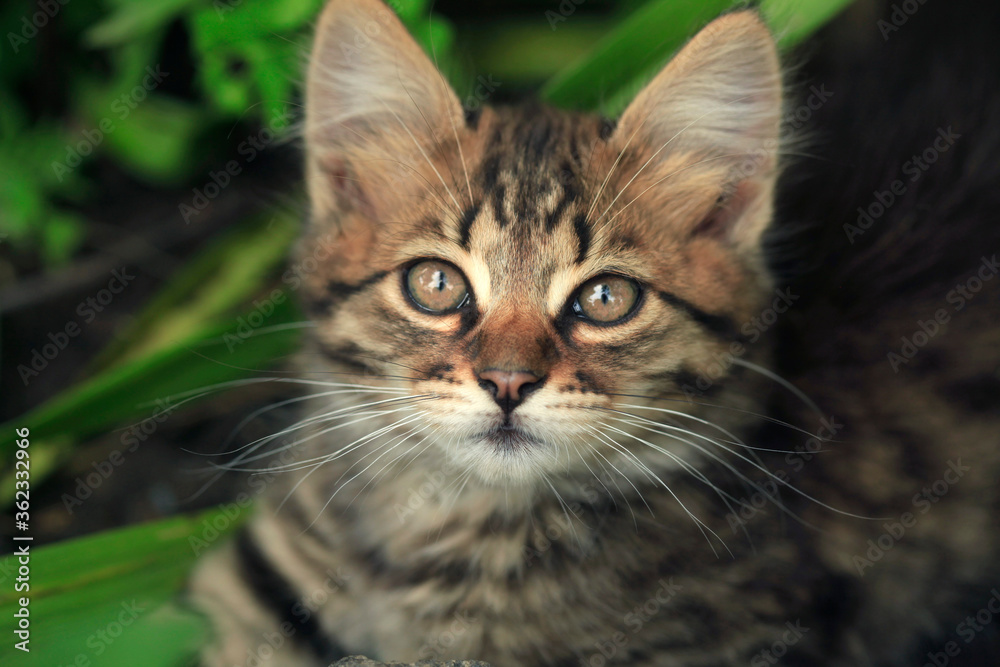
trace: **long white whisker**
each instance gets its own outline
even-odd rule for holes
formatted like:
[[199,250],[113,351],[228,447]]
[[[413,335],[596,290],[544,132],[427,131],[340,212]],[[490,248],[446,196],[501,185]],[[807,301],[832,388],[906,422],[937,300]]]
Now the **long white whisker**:
[[727,154],[704,159],[685,166],[655,181],[615,213],[605,224],[605,226],[609,225],[643,195],[647,192],[666,180],[674,176],[687,170],[706,163],[722,159],[751,155],[753,153],[745,152],[737,153]]
[[[373,389],[369,390],[339,390],[317,393],[288,399],[270,404],[252,412],[237,425],[223,443],[223,447],[227,446],[243,428],[262,414],[295,403],[342,394],[354,393],[358,394],[367,393],[387,393],[381,390]],[[210,456],[222,456],[235,453],[249,446],[249,444],[233,450],[214,453]],[[375,403],[354,406],[358,409],[369,407]]]
[[[346,507],[349,508],[362,492],[372,484],[384,470],[425,441],[428,437],[426,436],[418,441],[408,449],[386,463],[381,468],[371,475],[369,479],[348,503]],[[394,444],[387,450],[373,460],[371,464],[359,472],[358,475],[366,471],[384,455],[392,451],[402,444],[413,435],[427,429],[428,425],[420,425],[413,428],[401,436],[397,436],[398,442]],[[385,447],[385,443],[358,460],[362,461],[373,453]],[[348,472],[352,468],[348,468]]]
[[[635,491],[640,500],[642,501],[649,511],[651,516],[655,518],[655,514],[643,495],[627,475],[620,470],[602,453],[597,449],[592,450],[603,458],[611,468],[617,472]],[[616,451],[622,453],[623,448],[611,438],[596,428],[588,425],[588,429],[602,441]],[[643,474],[652,475],[651,479],[656,477],[647,469]],[[633,519],[637,526],[636,518],[633,513]],[[616,487],[622,492],[615,482]],[[624,501],[625,496],[622,493]],[[627,504],[631,507],[631,503]],[[615,478],[612,478],[613,483]]]
[[[866,517],[840,510],[818,500],[780,477],[773,474],[765,467],[738,452],[718,443],[715,444],[732,455],[742,460],[796,493],[820,506],[842,515],[865,520],[883,520],[889,517]],[[658,430],[650,426],[638,425],[651,431],[679,439],[672,434]],[[685,441],[704,452],[709,453],[705,449],[694,443]],[[766,496],[772,497],[758,487],[757,488]],[[789,514],[794,515],[789,509]]]
[[[423,413],[419,412],[414,414],[410,414],[394,423],[379,429],[333,452],[281,466],[268,468],[263,472],[282,472],[296,470],[308,467],[315,462],[323,463],[338,459],[359,448],[375,437],[389,430],[414,419]],[[306,441],[344,427],[365,421],[371,418],[380,417],[389,414],[413,410],[412,406],[378,413],[347,423],[328,428],[310,436],[280,448],[274,452],[268,452],[265,456],[271,456],[275,453],[295,447]]]
[[[724,546],[731,556],[733,555],[724,540],[710,527],[690,511],[671,488],[661,479],[654,474],[654,478],[656,479],[678,504],[687,515],[691,518],[702,533],[714,554],[718,557],[717,551],[706,533],[711,533]],[[648,469],[635,455],[622,446],[618,445],[622,453],[630,456],[636,463],[644,468]]]
[[262,456],[250,458],[251,454],[265,445],[283,436],[317,423],[328,422],[339,418],[365,416],[365,420],[373,415],[391,414],[400,410],[361,412],[365,409],[390,404],[404,404],[404,409],[410,407],[410,403],[416,403],[428,400],[434,400],[434,396],[430,394],[398,397],[371,402],[322,413],[302,420],[276,433],[257,439],[240,449],[249,449],[234,460],[233,464],[259,459],[288,449],[305,441],[315,437],[357,422],[342,424],[286,446],[278,450],[267,452]]
[[[729,500],[741,506],[745,506],[743,502],[735,498],[712,482],[699,470],[694,466],[668,450],[657,446],[636,435],[609,425],[604,426],[636,440],[667,456],[695,478],[713,490],[722,500],[730,512],[735,514],[735,511]],[[741,524],[744,533],[752,547],[752,540],[745,526]]]
[[414,417],[419,417],[419,414],[411,417],[401,419],[396,422],[364,436],[343,447],[332,455],[325,457],[312,465],[312,469],[301,478],[298,481],[286,495],[277,507],[275,511],[279,511],[304,481],[314,472],[325,464],[334,459],[344,455],[360,447],[383,434],[406,423]]
[[[338,483],[344,476],[337,480],[338,486],[330,496],[321,508],[315,519],[304,529],[307,530],[312,527],[340,491],[351,483],[355,479],[372,467],[379,460],[394,449],[396,445],[394,445],[388,449],[377,457],[370,463],[342,484]],[[423,417],[426,413],[422,413],[415,416],[417,418]],[[344,474],[345,475],[353,468],[353,464]]]
[[774,381],[789,391],[798,398],[817,415],[821,418],[826,417],[817,404],[810,399],[806,394],[785,379],[773,372],[763,367],[748,361],[733,357],[732,363],[752,370]]

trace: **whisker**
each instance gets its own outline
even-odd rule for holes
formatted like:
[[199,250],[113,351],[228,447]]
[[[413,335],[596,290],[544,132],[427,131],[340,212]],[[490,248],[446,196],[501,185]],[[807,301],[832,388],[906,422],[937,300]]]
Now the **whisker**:
[[619,153],[616,159],[612,165],[596,194],[585,218],[589,220],[598,201],[606,186],[629,146],[634,138],[645,123],[648,118],[648,115],[632,133]]
[[[608,498],[612,501],[616,508],[618,503],[614,499],[613,495],[607,486],[590,466],[586,459],[583,455],[581,451],[577,450],[577,454],[581,461],[588,470],[601,485],[604,489]],[[605,467],[605,472],[607,472]]]
[[[360,447],[374,439],[402,425],[409,423],[407,420],[413,421],[412,417],[419,417],[420,414],[401,419],[391,424],[365,436],[359,438],[330,455],[323,457],[311,466],[312,469],[300,478],[276,508],[275,512],[279,511],[304,481],[323,465]],[[315,520],[306,529],[311,528]]]
[[[624,407],[629,407],[639,409],[652,409],[680,417],[685,417],[720,431],[734,439],[722,441],[754,451],[761,451],[774,453],[787,454],[788,450],[750,446],[727,430],[713,423],[690,414],[678,411],[626,404],[618,404]],[[592,409],[623,415],[663,427],[679,430],[715,443],[715,440],[703,435],[675,426],[652,420],[624,411],[603,407],[593,407]]]
[[[435,397],[429,393],[420,395],[396,397],[343,408],[318,414],[295,423],[274,434],[260,438],[236,450],[251,448],[245,455],[251,454],[262,445],[273,441],[278,438],[316,423],[333,420],[342,417],[357,416],[367,414],[389,414],[400,410],[381,412],[358,412],[361,410],[377,406],[384,406],[390,404],[419,402],[425,400],[430,400]],[[254,459],[248,459],[242,454],[234,463],[250,460],[258,460],[259,457]],[[287,446],[273,452],[269,452],[264,455],[269,456],[291,447]],[[337,428],[343,427],[350,424],[340,424]]]
[[655,181],[619,210],[605,223],[605,227],[609,225],[643,195],[647,192],[666,180],[674,176],[687,170],[706,163],[718,160],[749,155],[754,155],[750,152],[741,152],[737,153],[727,154],[704,159],[685,166]]
[[[460,162],[464,171],[470,202],[470,206],[474,206],[474,200],[471,188],[471,183],[463,151],[461,142],[458,137],[457,131],[453,114],[448,114],[451,127],[460,158]],[[443,90],[446,95],[450,94],[450,87],[441,72],[438,62],[434,40],[430,40],[433,59],[435,64],[435,71],[437,74]],[[430,27],[430,17],[428,17],[428,26]]]
[[[781,510],[801,524],[810,528],[817,529],[814,525],[803,519],[796,513],[789,508],[781,501],[776,487],[776,494],[772,494],[745,475],[720,456],[691,441],[672,434],[665,433],[641,424],[632,424],[648,431],[669,437],[674,440],[685,443],[698,450],[711,459],[719,463],[737,477],[743,485],[769,499]],[[630,433],[630,436],[645,444],[658,450],[656,446]],[[739,500],[733,499],[740,507],[745,507],[746,503]],[[740,525],[749,540],[749,534],[744,525]],[[778,477],[765,470],[768,476],[778,479]],[[729,507],[732,513],[733,509]]]
[[[655,514],[643,495],[627,475],[620,470],[598,450],[593,450],[599,455],[617,472],[623,477],[636,492],[639,498],[649,510],[651,516],[655,518]],[[623,452],[624,448],[606,434],[594,427],[588,425],[588,429],[592,432],[603,442],[619,453]],[[646,474],[648,479],[652,480],[661,481],[647,468],[642,471]],[[641,467],[641,462],[638,462]],[[635,518],[633,514],[634,522]]]
[[[447,522],[447,519],[458,500],[461,496],[462,492],[475,473],[474,469],[470,469],[461,475],[456,481],[460,483],[447,506],[443,511],[441,515],[441,520],[435,537],[435,541],[439,540],[442,532]],[[451,486],[450,483],[442,493],[446,492]]]
[[[840,510],[818,500],[780,477],[773,474],[763,466],[736,451],[717,443],[721,449],[742,460],[801,496],[820,506],[842,515],[865,520],[884,520],[889,517],[867,517]],[[672,434],[660,431],[650,426],[639,424],[636,425],[648,430],[679,439]],[[711,456],[712,454],[697,444],[686,441],[691,445]],[[765,496],[772,497],[765,491],[757,487]]]
[[[416,102],[411,94],[404,84],[399,70],[397,68],[397,79],[401,87],[408,97],[416,110],[420,115],[432,138],[435,133],[435,128],[432,127],[423,111]],[[444,161],[451,177],[452,183],[456,180],[449,161]],[[456,198],[452,194],[452,199],[460,211],[461,209]],[[448,115],[454,130],[454,121],[452,114]],[[471,184],[470,187],[470,205],[472,204],[471,199]],[[455,136],[457,141],[457,130]],[[468,176],[466,171],[467,182]],[[445,185],[446,190],[449,188]]]
[[[426,435],[425,438],[417,442],[408,449],[395,457],[385,464],[379,470],[375,472],[348,503],[344,510],[349,508],[358,497],[386,468],[421,444],[426,440]],[[382,454],[377,457],[367,466],[356,475],[346,482],[345,486],[358,476],[366,471],[383,456],[402,444],[413,435],[426,429],[428,425],[421,425],[413,428],[409,431],[396,438],[402,438]],[[358,462],[362,461],[372,454],[386,446],[387,445],[383,444],[374,449],[359,460]],[[356,464],[353,464],[344,474],[346,475]],[[343,476],[335,482],[339,484]]]
[[543,477],[543,481],[547,484],[554,494],[562,509],[569,528],[582,554],[585,550],[574,523],[570,517],[571,512],[575,518],[580,519],[579,515],[569,507],[562,497],[551,482],[547,477]]
[[[363,469],[358,471],[355,475],[342,484],[340,484],[340,480],[350,471],[357,462],[345,471],[337,481],[338,486],[320,509],[316,517],[303,532],[308,531],[315,523],[340,491],[351,483],[355,479],[366,471],[385,455],[393,450],[399,443],[397,443],[377,457]],[[420,413],[414,416],[414,420],[423,416],[427,413]]]
[[752,370],[774,381],[789,391],[798,398],[818,416],[822,418],[826,416],[816,403],[811,400],[807,395],[791,383],[775,373],[763,367],[748,361],[733,357],[732,363]]
[[[696,479],[704,484],[717,494],[731,514],[736,512],[730,501],[742,507],[746,506],[744,502],[734,497],[711,481],[699,470],[694,466],[668,450],[657,446],[633,434],[606,424],[605,426],[636,440],[667,456]],[[744,524],[740,525],[752,548],[753,541]]]
[[[354,420],[323,429],[317,432],[271,451],[263,453],[253,457],[246,458],[241,462],[249,462],[271,457],[278,453],[297,447],[303,443],[337,430],[378,417],[413,410],[414,406],[405,406],[394,410],[380,411],[369,413],[360,413],[366,416]],[[316,461],[325,462],[338,459],[365,443],[355,445],[355,441],[353,449],[348,449],[349,445],[334,452],[277,467],[269,467],[265,471],[234,468],[239,471],[254,472],[280,472],[301,469]],[[377,434],[390,427],[384,427],[375,432]],[[404,417],[400,421],[408,420],[413,415],[409,417]]]
[[[710,527],[690,511],[673,490],[661,479],[653,473],[653,478],[655,478],[671,496],[688,516],[696,525],[706,540],[712,550],[714,555],[718,558],[718,553],[711,541],[706,533],[711,533],[726,549],[730,556],[734,556],[725,541]],[[619,444],[618,443],[619,452],[634,460],[636,464],[644,468],[648,469],[635,455]]]
[[[354,389],[350,390],[339,390],[315,393],[310,395],[286,399],[257,409],[244,418],[233,430],[222,444],[224,448],[235,439],[239,432],[255,419],[264,413],[292,404],[341,394],[390,393],[383,390],[373,388],[369,390]],[[189,453],[207,456],[222,456],[234,454],[250,445],[245,445],[236,449],[208,454],[193,452]],[[377,404],[377,402],[354,406],[359,409]]]
[[[737,407],[720,404],[695,401],[686,398],[672,398],[668,396],[648,396],[639,394],[609,393],[607,395],[613,397],[630,398],[648,400],[659,400],[713,408],[748,415],[792,430],[813,438],[821,438],[818,435],[795,425],[763,414]],[[660,409],[649,406],[634,406],[643,409]],[[838,442],[832,438],[827,440],[831,442]],[[689,416],[687,412],[679,415]]]

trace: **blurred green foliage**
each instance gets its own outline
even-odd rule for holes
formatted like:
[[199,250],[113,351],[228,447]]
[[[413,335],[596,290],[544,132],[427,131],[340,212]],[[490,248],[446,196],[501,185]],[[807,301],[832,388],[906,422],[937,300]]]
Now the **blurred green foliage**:
[[[166,189],[189,185],[214,167],[235,124],[261,127],[299,107],[301,80],[310,31],[323,0],[66,0],[42,0],[41,4],[6,2],[0,9],[0,190],[0,240],[23,252],[37,253],[49,267],[71,262],[88,230],[79,208],[100,185],[88,166],[101,159],[141,182]],[[255,379],[256,373],[295,349],[300,316],[287,289],[266,316],[266,324],[245,335],[240,324],[255,314],[256,300],[274,293],[272,280],[297,232],[295,215],[278,212],[245,222],[201,248],[91,364],[84,380],[0,428],[0,502],[9,505],[13,497],[13,427],[31,428],[32,484],[37,487],[88,437],[149,418],[157,399],[174,408]],[[593,0],[609,14],[605,20],[586,15],[582,0],[521,0],[518,16],[472,24],[465,35],[431,9],[431,0],[400,0],[392,6],[464,98],[473,71],[494,74],[509,87],[543,82],[541,96],[556,105],[616,114],[680,44],[709,18],[736,3],[726,0],[695,3],[684,0]],[[182,665],[205,632],[200,621],[175,607],[164,607],[194,559],[187,540],[205,530],[202,517],[121,530],[39,550],[34,561],[33,607],[45,664],[71,663],[96,630],[109,624],[121,602],[134,596],[149,607],[122,641],[92,664]],[[846,5],[850,0],[763,0],[761,7],[785,46],[796,43]],[[9,617],[16,602],[7,586],[0,593],[0,613]],[[4,664],[8,661],[9,643],[0,652]],[[0,560],[0,573],[14,563]]]
[[[296,106],[310,28],[323,0],[45,0],[40,4],[7,2],[0,11],[0,34],[5,36],[0,64],[0,169],[0,236],[21,250],[37,249],[48,264],[67,263],[85,234],[85,223],[70,205],[82,201],[92,187],[78,167],[104,156],[137,178],[160,187],[186,183],[203,168],[207,157],[224,142],[225,133],[217,130],[233,123],[269,120]],[[429,49],[448,62],[453,33],[445,20],[429,16],[426,0],[402,3],[401,17]],[[194,82],[177,81],[182,75],[163,62],[183,60],[165,52],[168,32],[179,27],[187,38],[195,73]],[[38,87],[39,66],[49,73],[48,86],[63,89],[62,104],[27,109],[18,94],[27,87]],[[171,94],[160,87],[168,81]]]

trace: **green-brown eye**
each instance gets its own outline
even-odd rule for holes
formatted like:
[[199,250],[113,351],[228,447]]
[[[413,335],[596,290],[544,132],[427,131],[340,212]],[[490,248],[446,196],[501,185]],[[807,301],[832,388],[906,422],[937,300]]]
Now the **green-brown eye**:
[[439,314],[455,311],[467,302],[468,290],[465,279],[459,270],[451,264],[436,260],[425,260],[412,265],[408,270],[405,277],[406,288],[413,301],[424,310]]
[[639,299],[640,291],[638,284],[630,279],[614,275],[602,275],[588,281],[582,285],[573,304],[573,311],[580,316],[599,323],[612,323],[624,319],[634,311]]

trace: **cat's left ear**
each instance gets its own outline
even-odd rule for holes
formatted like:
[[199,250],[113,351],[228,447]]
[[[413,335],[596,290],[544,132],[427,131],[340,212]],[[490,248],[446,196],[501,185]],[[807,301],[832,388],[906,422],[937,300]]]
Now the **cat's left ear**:
[[[688,220],[689,232],[712,234],[739,246],[756,245],[771,216],[770,204],[776,173],[782,105],[781,71],[775,44],[770,31],[755,11],[743,11],[721,16],[698,33],[636,97],[621,117],[611,143],[615,149],[642,146],[648,159],[646,184],[654,183],[644,198],[655,200],[661,193],[665,206],[659,210],[676,210],[679,203],[674,188],[682,181],[700,181],[702,190],[718,189],[719,205],[703,214],[701,220]],[[674,173],[687,172],[679,179]],[[697,200],[696,192],[688,199]]]

